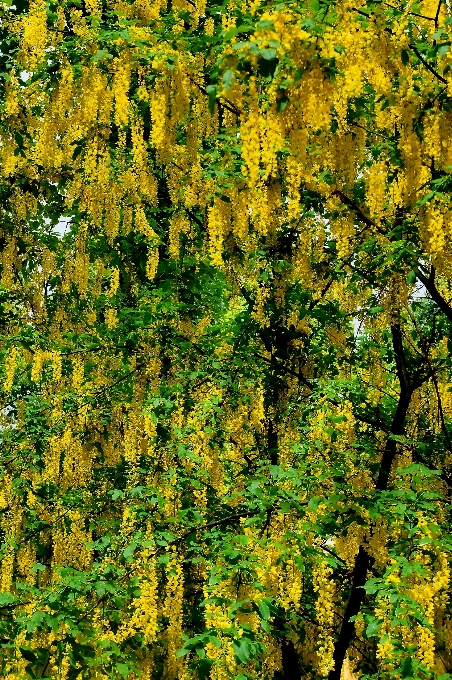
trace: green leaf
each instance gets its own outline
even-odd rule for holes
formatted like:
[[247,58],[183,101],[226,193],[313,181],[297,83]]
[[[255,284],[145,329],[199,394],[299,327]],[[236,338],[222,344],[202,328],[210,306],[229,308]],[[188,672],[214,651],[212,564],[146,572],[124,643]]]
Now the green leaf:
[[221,641],[218,637],[210,635],[208,638],[208,641],[214,645],[217,649],[221,648]]
[[126,559],[134,555],[133,554],[137,547],[135,543],[132,543],[123,550],[123,555]]
[[196,668],[199,680],[206,680],[210,674],[213,664],[212,659],[204,658],[197,662],[197,666]]
[[318,507],[321,500],[321,498],[320,496],[316,496],[311,498],[308,504],[308,508],[313,511],[317,510]]
[[76,146],[72,155],[72,160],[75,160],[82,152],[84,148],[84,145],[78,145],[80,146]]
[[188,647],[186,647],[184,646],[176,652],[176,658],[180,658],[184,656],[189,653],[190,653],[191,649]]
[[433,40],[436,41],[442,40],[445,39],[447,40],[448,34],[447,36],[447,32],[442,28],[438,28],[433,35]]
[[250,651],[248,641],[243,638],[238,641],[234,641],[233,646],[234,652],[237,658],[241,663],[246,664],[249,659],[250,655]]
[[116,669],[122,677],[126,677],[129,675],[130,671],[129,667],[127,664],[121,663],[116,663]]
[[106,49],[102,49],[98,51],[97,52],[91,59],[92,62],[96,62],[100,60],[104,57],[108,57],[110,58],[113,56]]
[[426,536],[422,538],[416,543],[420,546],[426,545],[432,543],[433,539],[431,537],[427,536]]
[[401,670],[402,678],[413,678],[414,674],[412,658],[411,657],[407,657],[404,661],[401,667]]
[[34,662],[38,659],[37,658],[35,651],[30,647],[20,646],[22,647],[19,647],[20,652],[23,658],[30,662]]
[[261,615],[262,619],[266,620],[269,618],[270,614],[270,610],[268,604],[266,600],[259,600],[257,603],[258,608]]
[[417,202],[418,205],[424,205],[428,202],[435,196],[437,192],[435,191],[430,191],[428,194]]
[[211,114],[214,112],[215,106],[216,101],[217,89],[216,85],[211,84],[206,87],[206,91],[208,95],[209,99],[209,105],[208,103],[209,111]]
[[368,594],[373,594],[377,592],[380,588],[381,583],[381,579],[373,578],[374,579],[369,579],[365,585],[364,584],[364,588]]
[[0,593],[0,607],[1,607],[17,602],[17,596],[16,596],[11,593]]
[[370,622],[367,626],[366,631],[366,637],[368,638],[376,636],[382,625],[383,624],[379,621],[375,619]]
[[113,489],[110,493],[112,500],[116,500],[119,498],[124,498],[125,496],[124,492],[120,490],[116,489]]
[[37,628],[41,626],[43,622],[46,618],[46,612],[42,611],[35,611],[32,615],[30,619],[27,623],[27,631],[33,632]]
[[374,522],[379,516],[379,511],[375,508],[372,506],[368,508],[369,516]]
[[277,105],[277,111],[281,113],[287,106],[290,100],[289,99],[287,96],[285,96],[278,100]]
[[264,48],[259,50],[259,52],[263,59],[267,60],[268,61],[272,61],[276,59],[276,55],[277,53],[275,49],[271,48]]
[[233,82],[234,78],[233,70],[229,69],[224,72],[223,77],[223,82],[225,90],[228,90],[231,86]]
[[417,276],[416,271],[412,270],[409,271],[407,278],[407,284],[410,285],[414,284],[416,280]]
[[244,33],[249,32],[254,30],[254,27],[251,25],[241,25],[237,27],[232,27],[226,31],[226,32],[223,37],[224,41],[228,41],[240,33]]

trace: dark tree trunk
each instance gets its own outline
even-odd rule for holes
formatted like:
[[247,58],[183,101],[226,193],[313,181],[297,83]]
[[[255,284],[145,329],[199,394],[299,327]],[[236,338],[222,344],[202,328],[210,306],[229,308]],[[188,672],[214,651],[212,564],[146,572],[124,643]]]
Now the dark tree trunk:
[[[352,584],[349,599],[345,611],[342,625],[333,651],[334,668],[329,672],[328,680],[340,680],[342,667],[349,647],[355,635],[355,624],[350,619],[358,614],[365,595],[363,587],[367,579],[367,571],[372,565],[372,559],[361,544],[356,558],[352,578]],[[390,429],[391,435],[399,435],[403,434],[406,416],[414,389],[407,371],[401,333],[399,325],[393,325],[391,329],[392,333],[392,341],[400,387],[399,399]],[[387,489],[389,477],[398,446],[394,439],[388,437],[383,453],[378,476],[375,487],[377,491],[383,491]]]
[[282,662],[283,676],[284,680],[301,680],[301,676],[298,657],[293,642],[285,638],[282,645]]

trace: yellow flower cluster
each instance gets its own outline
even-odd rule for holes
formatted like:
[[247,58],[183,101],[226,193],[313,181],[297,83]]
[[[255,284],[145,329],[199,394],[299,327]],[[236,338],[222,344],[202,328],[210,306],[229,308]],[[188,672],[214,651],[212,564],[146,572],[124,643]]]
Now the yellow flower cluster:
[[176,680],[180,671],[183,660],[176,658],[176,653],[181,646],[182,624],[182,604],[184,597],[182,568],[178,554],[174,551],[170,558],[167,569],[167,576],[166,595],[164,608],[165,614],[169,617],[170,623],[166,633],[168,648],[168,653],[166,665],[166,673],[169,680]]
[[16,370],[17,360],[17,354],[18,356],[17,348],[13,346],[7,354],[5,361],[5,375],[3,389],[5,394],[8,394],[11,390],[13,386],[14,378]]
[[319,674],[323,677],[327,677],[329,672],[333,667],[333,645],[332,632],[334,621],[334,583],[331,578],[332,570],[325,562],[321,562],[314,568],[313,579],[313,584],[314,590],[317,594],[316,609],[316,618],[319,623],[321,632],[318,639],[318,666]]
[[223,248],[224,232],[225,227],[223,217],[222,208],[220,205],[221,201],[219,199],[215,199],[213,206],[209,207],[208,220],[209,242],[209,250],[212,264],[218,266],[223,266],[223,261],[222,252]]
[[30,71],[34,71],[44,57],[45,49],[47,41],[47,6],[45,0],[34,0],[30,5],[29,13],[23,19],[23,38],[22,45],[24,64]]

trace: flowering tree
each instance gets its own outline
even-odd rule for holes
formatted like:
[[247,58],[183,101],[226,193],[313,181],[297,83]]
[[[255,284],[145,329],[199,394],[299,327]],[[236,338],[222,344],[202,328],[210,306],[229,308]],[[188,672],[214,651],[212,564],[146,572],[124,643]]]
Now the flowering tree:
[[363,678],[447,679],[452,668],[452,622],[450,604],[452,452],[452,269],[450,197],[452,193],[452,9],[442,1],[311,0],[299,1],[102,0],[3,0],[1,7],[0,207],[1,472],[0,628],[2,677],[59,679],[276,680]]

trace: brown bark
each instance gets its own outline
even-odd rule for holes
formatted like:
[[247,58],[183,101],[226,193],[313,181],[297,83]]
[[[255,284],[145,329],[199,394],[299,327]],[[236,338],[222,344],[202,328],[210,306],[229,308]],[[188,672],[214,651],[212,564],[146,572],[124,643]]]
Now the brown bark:
[[[376,491],[383,491],[387,489],[391,469],[397,450],[397,442],[390,436],[403,434],[406,415],[409,407],[414,388],[407,369],[402,341],[402,334],[398,325],[393,325],[391,329],[392,335],[392,341],[400,387],[399,398],[395,413],[390,428],[390,434],[386,442],[375,487]],[[335,644],[333,653],[334,667],[329,673],[328,680],[340,680],[342,668],[349,647],[355,635],[355,623],[349,620],[358,614],[365,596],[364,585],[367,579],[367,573],[373,561],[367,552],[365,546],[361,545],[356,558],[352,576],[352,582],[350,594],[344,614],[343,622]]]

